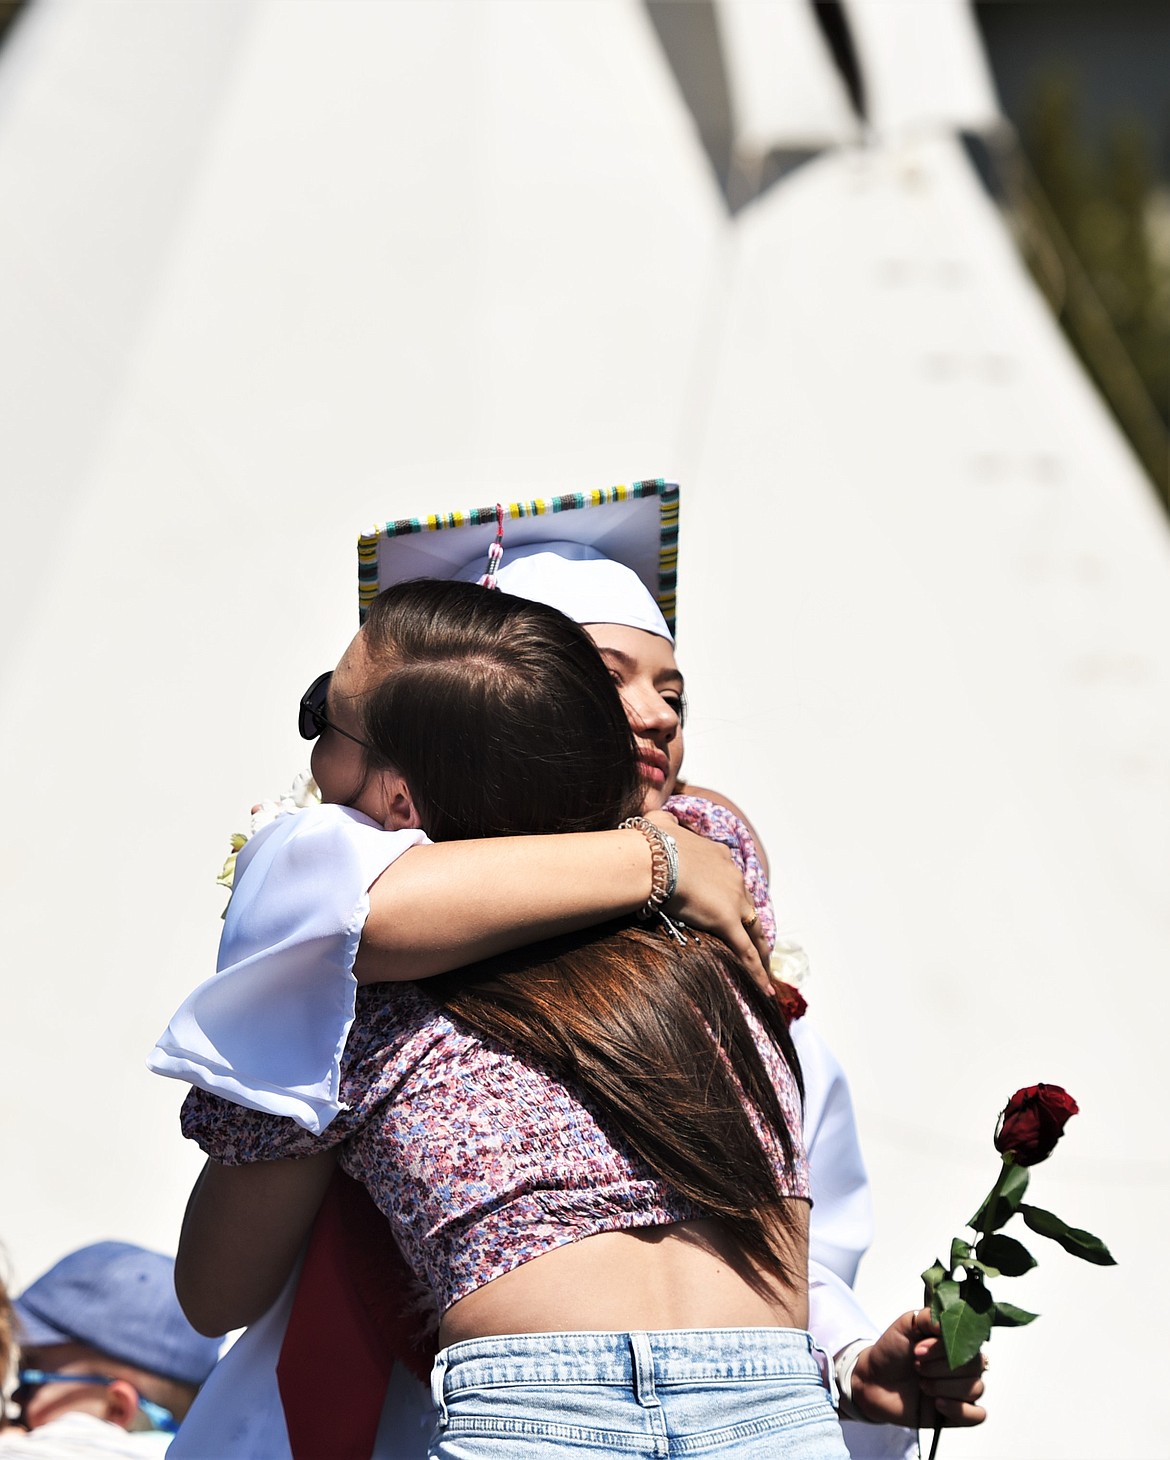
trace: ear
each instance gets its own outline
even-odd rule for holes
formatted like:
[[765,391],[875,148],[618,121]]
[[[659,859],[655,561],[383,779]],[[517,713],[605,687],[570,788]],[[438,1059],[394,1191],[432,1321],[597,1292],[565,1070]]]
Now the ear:
[[412,828],[421,829],[422,824],[406,781],[397,772],[385,772],[382,786],[383,804],[382,825],[388,830]]
[[133,1384],[123,1379],[116,1379],[105,1389],[106,1403],[105,1421],[128,1431],[139,1415],[139,1395]]

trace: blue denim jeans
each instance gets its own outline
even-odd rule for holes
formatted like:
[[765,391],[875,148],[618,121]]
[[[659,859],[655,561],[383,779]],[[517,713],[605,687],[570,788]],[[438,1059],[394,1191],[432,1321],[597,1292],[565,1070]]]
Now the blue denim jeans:
[[807,1333],[790,1329],[752,1328],[628,1333],[587,1333],[510,1335],[455,1344],[437,1354],[431,1388],[439,1416],[428,1454],[431,1460],[560,1460],[570,1456],[713,1456],[750,1460],[849,1460],[839,1426]]

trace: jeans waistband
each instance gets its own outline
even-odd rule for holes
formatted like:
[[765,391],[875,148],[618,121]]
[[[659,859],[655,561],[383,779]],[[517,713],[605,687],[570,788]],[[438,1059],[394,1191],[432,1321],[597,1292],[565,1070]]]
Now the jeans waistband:
[[804,1330],[764,1328],[659,1330],[642,1333],[618,1332],[588,1332],[505,1335],[459,1342],[439,1352],[433,1376],[436,1400],[461,1388],[524,1383],[603,1383],[623,1385],[640,1391],[651,1385],[782,1377],[806,1378],[821,1385],[822,1375],[811,1336]]

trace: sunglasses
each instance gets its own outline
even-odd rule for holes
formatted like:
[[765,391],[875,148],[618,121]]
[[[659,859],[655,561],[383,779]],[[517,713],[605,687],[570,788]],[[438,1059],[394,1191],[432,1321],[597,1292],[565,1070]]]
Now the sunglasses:
[[[31,1369],[22,1369],[17,1373],[18,1386],[13,1395],[13,1400],[23,1411],[35,1392],[45,1385],[52,1383],[73,1384],[97,1384],[108,1387],[116,1381],[110,1376],[94,1374],[72,1374]],[[138,1406],[155,1430],[170,1434],[178,1433],[178,1423],[171,1412],[163,1407],[138,1395]]]
[[325,730],[332,729],[338,734],[352,741],[368,751],[372,750],[368,743],[331,722],[326,715],[327,697],[333,671],[327,671],[314,680],[300,700],[298,726],[300,735],[307,740],[317,739]]

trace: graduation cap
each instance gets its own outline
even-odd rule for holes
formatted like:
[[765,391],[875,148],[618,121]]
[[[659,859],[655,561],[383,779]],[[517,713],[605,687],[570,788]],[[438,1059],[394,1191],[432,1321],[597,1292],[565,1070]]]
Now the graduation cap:
[[421,577],[490,582],[503,591],[552,605],[580,623],[601,622],[625,623],[673,640],[676,592],[679,488],[677,484],[651,479],[607,488],[523,502],[501,504],[389,521],[359,537],[359,606],[362,619],[376,594],[393,584]]

